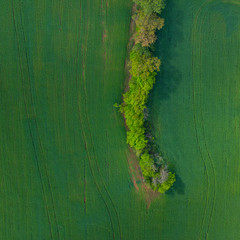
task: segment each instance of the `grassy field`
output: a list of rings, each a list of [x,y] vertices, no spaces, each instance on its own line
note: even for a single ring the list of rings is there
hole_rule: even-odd
[[[121,204],[126,207],[126,199],[121,200],[126,193],[130,199],[131,187],[126,156],[125,131],[121,117],[113,107],[114,102],[120,100],[125,76],[124,69],[132,3],[124,0],[112,1],[51,1],[47,0],[25,1],[12,0],[14,1],[3,1],[0,12],[1,26],[0,43],[0,104],[1,108],[0,125],[1,182],[0,187],[0,239],[8,240],[25,239],[120,239],[122,232],[119,219],[125,215],[121,210]]]
[[[136,167],[127,147],[125,129],[121,115],[114,109],[113,104],[121,101],[125,77],[124,68],[132,3],[127,0],[61,1],[37,0],[33,1],[3,0],[0,11],[1,28],[0,41],[0,154],[1,158],[0,177],[0,239],[6,240],[47,239],[121,240],[182,239],[238,239],[240,232],[238,225],[240,210],[238,202],[240,196],[239,135],[239,77],[240,7],[238,1],[169,0],[164,13],[167,24],[160,34],[157,49],[163,62],[161,73],[150,102],[157,141],[163,152],[173,164],[178,177],[175,189],[164,196],[149,196],[141,185],[139,176],[134,172]]]
[[[197,0],[189,1],[184,0],[178,1],[169,0],[164,13],[166,20],[166,26],[159,35],[158,54],[163,61],[162,69],[157,85],[153,92],[151,102],[153,123],[158,144],[175,169],[178,176],[178,180],[174,190],[164,197],[166,202],[164,206],[162,216],[159,223],[161,227],[160,239],[238,239],[240,232],[238,225],[240,214],[240,205],[238,204],[240,196],[240,158],[239,147],[240,133],[239,129],[240,123],[240,117],[239,113],[240,105],[239,83],[240,77],[240,1],[230,1],[213,0],[201,1]]]
[[[25,1],[3,1],[0,11],[1,26],[0,43],[0,105],[1,109],[0,120],[0,154],[1,158],[0,177],[0,239],[9,240],[43,239],[68,240],[83,239],[87,240],[112,239],[155,239],[159,237],[160,224],[159,204],[150,208],[140,184],[139,178],[131,175],[136,165],[132,162],[126,142],[126,136],[123,118],[112,105],[116,102],[120,102],[124,86],[125,74],[124,70],[129,31],[132,3],[126,0],[104,1],[51,1],[47,0]]]

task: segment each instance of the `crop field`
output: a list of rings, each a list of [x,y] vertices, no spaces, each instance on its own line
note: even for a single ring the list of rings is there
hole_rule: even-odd
[[[0,239],[9,240],[37,239],[41,240],[54,239],[119,239],[124,230],[119,221],[125,217],[124,210],[132,207],[126,204],[131,197],[131,179],[129,175],[126,155],[125,132],[122,119],[113,106],[114,102],[120,100],[124,85],[124,65],[132,4],[127,0],[109,1],[63,1],[35,0],[37,1],[4,0],[1,4],[0,17],[1,21],[0,48],[0,104],[1,108],[0,121],[0,152],[1,158],[0,177]]]
[[[167,24],[159,34],[156,50],[163,62],[156,86],[149,102],[156,140],[165,157],[172,163],[177,175],[175,188],[164,195],[155,195],[145,189],[137,172],[137,166],[126,144],[125,126],[122,117],[112,105],[120,100],[124,90],[125,66],[132,2],[128,0],[71,0],[67,1],[59,0],[3,0],[0,9],[0,111],[0,240],[73,240],[77,239],[92,240],[120,240],[227,239],[238,239],[240,234],[239,224],[240,212],[240,160],[239,152],[240,136],[240,37],[240,0],[218,0],[212,1],[190,0],[169,0],[163,14]]]
[[[153,92],[150,104],[151,108],[152,121],[155,131],[155,135],[160,148],[172,164],[178,177],[174,190],[164,196],[165,202],[159,224],[161,228],[159,239],[239,239],[240,231],[239,227],[240,211],[239,201],[240,197],[240,154],[239,150],[240,136],[240,94],[239,90],[240,74],[240,1],[223,1],[219,0],[211,1],[186,0],[176,1],[169,0],[163,15],[167,21],[165,27],[159,35],[158,49],[158,55],[163,61],[157,84]]]

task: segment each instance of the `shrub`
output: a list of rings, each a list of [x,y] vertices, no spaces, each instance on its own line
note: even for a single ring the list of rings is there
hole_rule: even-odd
[[[145,14],[150,14],[154,12],[160,14],[161,14],[162,11],[165,7],[165,0],[134,0],[134,2],[138,5],[144,10]]]
[[[136,24],[137,30],[137,31],[134,37],[136,43],[141,43],[143,47],[144,46],[148,47],[149,46],[155,42],[157,38],[156,33],[155,35],[156,30],[160,30],[164,25],[164,19],[160,18],[156,13],[152,13],[148,15],[145,14],[143,10],[140,11],[137,12],[137,13],[133,18]]]
[[[136,154],[139,158],[139,163],[141,168],[145,183],[154,190],[163,193],[171,187],[175,181],[175,174],[167,171],[167,166],[162,163],[155,162],[153,156],[149,153],[150,145],[148,141],[152,141],[153,137],[149,138],[148,134],[146,131],[146,104],[149,92],[153,87],[156,80],[156,75],[159,70],[161,63],[160,59],[154,57],[148,46],[156,41],[155,31],[162,28],[164,24],[164,20],[156,15],[166,6],[163,0],[135,0],[142,8],[134,17],[137,28],[137,32],[135,35],[135,44],[130,53],[129,70],[131,77],[129,84],[129,88],[127,92],[123,94],[123,103],[119,105],[114,103],[114,107],[118,107],[120,112],[124,114],[127,127],[127,144],[135,150]]]

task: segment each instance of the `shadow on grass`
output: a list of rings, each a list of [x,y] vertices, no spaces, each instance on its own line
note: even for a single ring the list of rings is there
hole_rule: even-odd
[[[185,14],[181,11],[177,10],[178,9],[175,5],[175,0],[169,0],[161,16],[165,19],[165,26],[157,33],[158,37],[155,46],[155,55],[159,57],[162,63],[160,69],[154,89],[155,96],[157,92],[157,98],[159,101],[168,99],[172,93],[176,91],[177,88],[181,81],[182,77],[181,72],[175,63],[173,66],[173,62],[177,56],[177,52],[178,44],[183,41],[182,24],[182,20]]]
[[[148,105],[152,105],[154,95],[155,106],[160,106],[162,102],[168,100],[171,96],[177,89],[180,84],[182,79],[181,66],[180,67],[181,62],[176,62],[176,58],[179,59],[179,44],[184,41],[183,37],[182,26],[183,24],[184,12],[177,9],[175,0],[168,0],[166,7],[163,12],[161,17],[165,19],[165,26],[157,34],[158,38],[154,47],[155,52],[155,56],[161,59],[162,65],[161,63],[160,71],[157,76],[156,82],[153,91],[150,93]],[[165,193],[168,195],[173,195],[178,194],[183,195],[185,192],[185,185],[180,176],[176,173],[176,181],[173,186],[170,190]],[[154,145],[153,152],[162,152],[156,144],[156,141],[154,141]],[[153,127],[149,131],[154,133],[154,125],[151,120],[149,125]],[[153,109],[148,106],[150,110],[150,116],[154,116],[157,112],[153,113]]]
[[[172,187],[171,189],[166,192],[167,195],[174,196],[176,194],[182,195],[185,194],[185,185],[183,181],[182,180],[179,175],[176,174],[176,181]]]

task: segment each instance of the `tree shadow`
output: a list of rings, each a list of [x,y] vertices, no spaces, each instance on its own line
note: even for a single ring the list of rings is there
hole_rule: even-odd
[[[158,38],[155,44],[155,55],[159,57],[162,63],[160,69],[160,71],[157,76],[157,80],[153,92],[157,93],[157,100],[164,100],[168,99],[173,92],[175,92],[182,79],[182,75],[181,72],[177,66],[172,64],[174,60],[177,56],[177,50],[179,43],[183,41],[183,34],[181,30],[182,28],[182,21],[184,14],[181,10],[180,12],[176,6],[175,8],[175,0],[169,0],[161,16],[165,19],[165,26],[159,31],[157,33]]]
[[[171,172],[175,173],[175,166],[167,161],[163,160],[165,159],[165,157],[159,146],[156,142],[156,139],[151,137],[153,137],[153,130],[152,125],[150,122],[146,121],[145,124],[146,131],[149,135],[150,136],[148,140],[147,149],[153,158],[155,163],[158,167],[161,167],[162,164],[166,164],[167,162],[168,170]],[[172,188],[165,193],[168,195],[174,195],[175,193],[181,195],[185,194],[185,185],[181,178],[178,174],[174,174],[176,175],[176,181],[172,187],[170,187]],[[157,160],[155,155],[163,157],[162,160]]]
[[[165,26],[157,34],[158,37],[154,47],[155,55],[161,60],[161,64],[160,71],[157,76],[155,85],[152,91],[149,96],[149,100],[147,105],[152,105],[153,95],[155,96],[153,100],[159,103],[156,105],[161,105],[162,101],[168,100],[172,94],[176,91],[182,79],[182,74],[180,70],[181,66],[180,67],[181,62],[176,62],[176,58],[180,59],[179,58],[179,45],[184,39],[182,29],[184,14],[185,13],[175,6],[177,1],[173,0],[168,0],[166,7],[161,15],[161,17],[165,19]],[[173,195],[177,194],[181,195],[185,194],[185,185],[180,176],[176,173],[176,181],[171,189],[166,192],[167,195]],[[163,152],[159,148],[156,143],[156,137],[153,142],[151,147],[149,148],[150,152],[156,152],[160,153]],[[152,134],[154,131],[154,126],[150,118],[149,123],[150,129],[148,129]],[[153,116],[151,107],[149,107],[150,115]],[[171,167],[169,169],[171,172]],[[164,158],[164,154],[162,154]]]
[[[176,181],[172,187],[171,189],[166,192],[167,195],[174,196],[175,194],[184,195],[185,193],[185,184],[182,180],[180,176],[177,173],[176,175]]]

